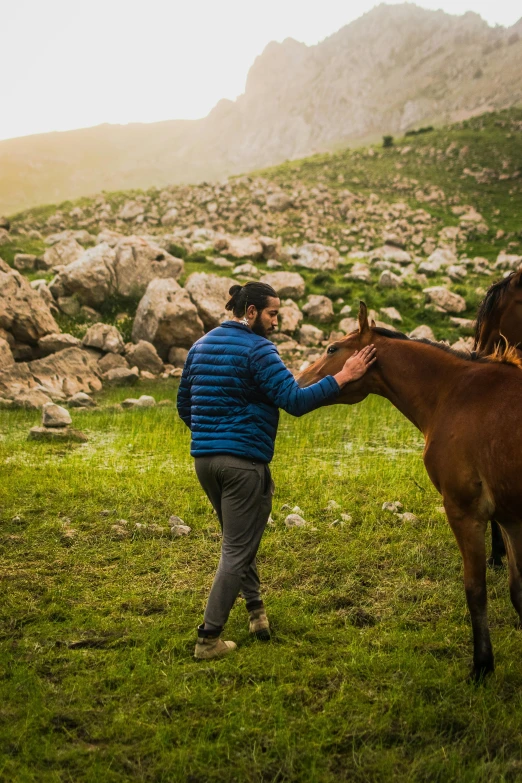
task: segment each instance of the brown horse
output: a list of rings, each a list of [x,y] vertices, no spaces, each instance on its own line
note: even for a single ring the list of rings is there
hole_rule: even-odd
[[[480,356],[486,356],[505,348],[506,343],[516,348],[522,359],[522,351],[519,347],[522,343],[522,269],[512,273],[489,288],[480,306],[477,314],[474,339],[474,349]],[[492,545],[491,554],[488,563],[497,567],[502,566],[502,558],[506,552],[500,529],[496,521],[491,520]]]
[[[360,402],[372,393],[388,398],[423,434],[425,439],[424,461],[429,477],[442,496],[446,513],[463,557],[465,591],[472,624],[474,648],[473,675],[477,680],[494,669],[494,662],[487,617],[485,529],[488,521],[494,517],[500,524],[507,542],[511,601],[522,622],[522,407],[522,374],[519,367],[489,359],[472,359],[441,344],[418,340],[368,324],[367,306],[361,302],[359,314],[359,330],[330,345],[322,356],[298,377],[300,386],[306,386],[339,371],[348,357],[368,344],[376,344],[377,361],[362,378],[345,386],[335,402],[349,404]]]
[[[490,286],[480,306],[477,314],[474,341],[474,350],[483,355],[491,355],[506,342],[518,349],[522,345],[522,269],[512,273],[500,281]]]

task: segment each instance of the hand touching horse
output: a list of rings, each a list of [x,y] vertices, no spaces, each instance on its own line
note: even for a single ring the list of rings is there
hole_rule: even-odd
[[[336,402],[350,404],[360,402],[372,393],[386,397],[423,433],[425,438],[424,461],[429,477],[442,496],[446,513],[463,557],[465,590],[473,629],[473,676],[478,679],[494,669],[494,662],[487,617],[485,530],[488,521],[494,517],[501,525],[507,542],[511,600],[522,622],[522,406],[522,372],[517,366],[486,359],[471,360],[443,345],[409,339],[403,335],[369,325],[366,304],[360,303],[359,330],[330,345],[325,353],[298,377],[299,385],[306,386],[329,374],[335,374],[350,355],[371,343],[376,344],[377,362],[360,380],[350,383],[342,389]]]

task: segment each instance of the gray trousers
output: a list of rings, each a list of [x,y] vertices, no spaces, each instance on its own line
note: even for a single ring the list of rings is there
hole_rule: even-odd
[[[259,545],[271,511],[274,488],[268,464],[229,455],[215,455],[195,458],[196,473],[201,484],[218,516],[223,535],[221,557],[208,600],[204,616],[205,623],[215,628],[223,628],[237,596],[241,593],[248,606],[261,602],[259,577],[255,560]]]

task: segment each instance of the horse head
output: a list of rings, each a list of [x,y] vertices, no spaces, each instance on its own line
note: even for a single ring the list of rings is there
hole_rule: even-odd
[[[358,329],[339,340],[332,342],[320,358],[297,376],[296,380],[301,387],[309,386],[329,375],[334,375],[340,371],[348,358],[361,349],[373,342],[375,336],[372,332],[375,322],[369,322],[367,305],[361,301],[358,316]],[[336,403],[353,404],[360,402],[366,398],[373,390],[372,380],[375,376],[378,362],[377,361],[363,377],[346,385],[335,400]]]

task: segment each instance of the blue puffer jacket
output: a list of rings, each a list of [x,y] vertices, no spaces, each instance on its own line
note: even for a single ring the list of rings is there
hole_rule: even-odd
[[[249,327],[233,321],[227,321],[211,331],[193,345],[189,352],[182,374],[177,401],[179,415],[192,431],[191,455],[195,457],[217,454],[230,454],[267,463],[272,460],[280,408],[295,416],[300,416],[313,410],[337,396],[340,387],[331,375],[302,390],[283,363],[274,344],[267,339],[252,332]]]

